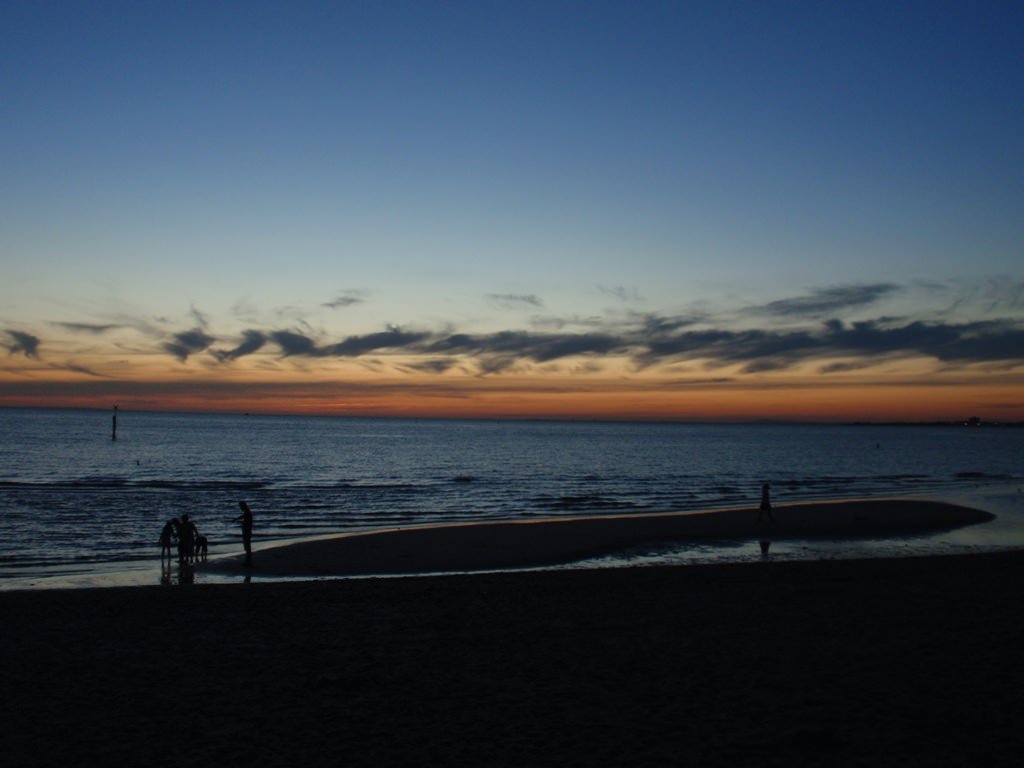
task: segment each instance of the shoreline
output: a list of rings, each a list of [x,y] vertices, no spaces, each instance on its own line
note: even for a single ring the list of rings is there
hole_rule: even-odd
[[[639,547],[684,542],[781,541],[799,538],[851,540],[944,531],[993,521],[997,516],[981,510],[941,501],[885,498],[802,503],[773,507],[774,522],[759,524],[757,508],[736,508],[708,511],[465,523],[367,531],[255,550],[252,565],[246,567],[240,554],[197,564],[196,572],[271,577],[329,577],[476,572],[570,564]]]
[[[351,577],[481,573],[547,568],[563,569],[679,566],[771,560],[798,561],[847,557],[848,549],[857,559],[1024,549],[1024,531],[1015,526],[1018,490],[1004,499],[979,496],[828,499],[774,506],[776,523],[758,527],[756,508],[717,508],[687,511],[432,524],[355,531],[307,539],[270,541],[254,548],[254,568],[243,567],[240,541],[231,553],[219,552],[207,560],[181,569],[176,562],[165,568],[157,555],[133,565],[113,563],[90,572],[13,575],[0,580],[0,592],[107,589],[155,585],[232,584],[253,579],[268,582]],[[945,546],[926,543],[936,536],[984,541],[982,551],[968,544]],[[758,542],[770,542],[771,556],[757,555]],[[912,552],[900,541],[919,542]]]

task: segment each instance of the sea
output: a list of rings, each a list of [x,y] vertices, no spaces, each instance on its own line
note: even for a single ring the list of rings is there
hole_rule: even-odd
[[[452,523],[651,513],[756,506],[762,482],[771,482],[774,503],[885,496],[935,498],[988,509],[998,520],[963,531],[870,542],[778,542],[771,556],[780,559],[916,554],[1024,547],[1024,429],[995,427],[808,424],[738,424],[396,419],[318,416],[228,415],[119,411],[115,428],[111,410],[0,409],[0,589],[155,584],[174,580],[159,563],[159,534],[166,520],[187,513],[210,542],[210,558],[241,552],[238,501],[247,500],[256,517],[255,548],[356,531]],[[748,560],[760,557],[756,543],[714,542],[643,549],[581,564],[602,567]],[[198,575],[195,580],[227,580],[232,577]]]

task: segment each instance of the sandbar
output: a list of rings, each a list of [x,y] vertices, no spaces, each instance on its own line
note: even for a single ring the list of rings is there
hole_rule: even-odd
[[[995,517],[988,512],[939,501],[912,499],[868,499],[783,505],[773,509],[774,523],[758,522],[758,510],[746,508],[695,512],[470,523],[377,530],[279,546],[255,552],[251,567],[244,566],[241,556],[215,559],[198,567],[203,570],[225,573],[247,573],[257,576],[309,577],[467,572],[566,564],[640,547],[678,542],[718,540],[854,539],[916,534],[951,529],[990,521]]]

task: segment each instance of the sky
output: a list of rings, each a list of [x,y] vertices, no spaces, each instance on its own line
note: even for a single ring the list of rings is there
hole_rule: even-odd
[[[998,2],[374,2],[12,2],[0,6],[0,405],[401,416],[693,420],[841,420],[1024,419],[1024,5]]]

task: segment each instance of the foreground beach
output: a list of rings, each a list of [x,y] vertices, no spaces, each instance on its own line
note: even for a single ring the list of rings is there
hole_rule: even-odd
[[[1022,581],[1024,553],[924,558],[563,571],[309,582],[9,592],[1,594],[5,756],[10,765],[70,765],[451,766],[738,765],[1017,765],[1024,745]]]

